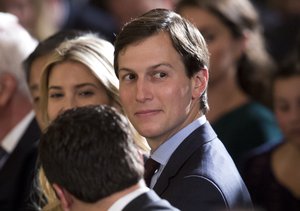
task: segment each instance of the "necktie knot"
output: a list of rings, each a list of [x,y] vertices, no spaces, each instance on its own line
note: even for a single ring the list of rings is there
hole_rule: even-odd
[[[149,188],[151,181],[151,179],[157,169],[159,168],[160,164],[156,161],[151,158],[149,158],[145,163],[145,169],[144,178],[147,185]]]

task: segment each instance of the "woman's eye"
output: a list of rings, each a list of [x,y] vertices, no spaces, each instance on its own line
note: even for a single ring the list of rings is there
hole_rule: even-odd
[[[160,79],[158,78],[163,78],[167,76],[167,74],[163,72],[158,72],[154,74],[154,77]]]
[[[63,97],[63,94],[61,93],[50,93],[49,96],[49,98],[51,98],[55,99]]]
[[[277,109],[278,110],[282,112],[286,112],[289,111],[289,106],[285,104],[275,104],[275,106]]]
[[[94,92],[92,91],[80,91],[79,94],[81,96],[90,96],[94,95]]]

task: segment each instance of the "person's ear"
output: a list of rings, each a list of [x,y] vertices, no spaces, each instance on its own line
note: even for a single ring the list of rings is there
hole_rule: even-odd
[[[17,81],[12,75],[7,73],[4,73],[0,75],[0,107],[6,105],[12,97],[17,88]]]
[[[70,193],[66,190],[58,185],[54,183],[53,186],[52,184],[54,190],[55,190],[57,196],[60,201],[62,209],[65,211],[70,211],[71,209],[70,210],[72,203],[73,205],[73,199]]]
[[[209,75],[208,74],[208,69],[205,67],[204,67],[192,76],[192,98],[195,99],[200,98],[200,97],[207,88]]]

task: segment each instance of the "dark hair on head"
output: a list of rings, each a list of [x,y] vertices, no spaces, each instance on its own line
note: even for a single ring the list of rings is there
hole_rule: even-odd
[[[61,186],[81,201],[93,203],[114,193],[127,188],[137,183],[143,177],[143,161],[138,149],[135,145],[131,134],[129,125],[125,117],[118,113],[116,109],[103,105],[98,106],[89,106],[71,109],[66,111],[57,117],[48,128],[42,136],[39,146],[39,157],[41,164],[46,176],[51,184],[55,183]]]
[[[244,53],[238,62],[237,73],[237,77],[239,84],[243,91],[253,99],[258,101],[268,106],[270,105],[270,77],[275,69],[275,64],[267,50],[263,34],[263,29],[260,23],[258,14],[252,3],[248,0],[179,0],[175,10],[179,12],[186,7],[191,7],[203,9],[215,16],[228,28],[234,38],[238,39],[243,38],[246,34],[247,38],[247,46]]]
[[[174,48],[179,54],[185,66],[186,75],[190,78],[199,71],[204,68],[208,68],[209,64],[209,55],[205,40],[199,31],[188,21],[173,11],[165,9],[154,9],[126,24],[118,35],[115,42],[114,66],[117,77],[119,68],[118,57],[121,51],[125,50],[127,46],[142,41],[151,36],[161,33],[168,33]],[[203,113],[204,113],[208,110],[207,95],[206,90],[202,95],[200,101],[200,106]]]
[[[278,79],[284,79],[289,78],[295,76],[300,76],[300,44],[297,49],[291,53],[288,57],[279,64],[278,67],[277,71],[274,73],[273,78],[273,83]]]
[[[274,85],[278,80],[287,79],[294,77],[300,77],[300,35],[298,41],[296,44],[294,51],[282,61],[279,64],[277,70],[273,75],[272,80],[272,88],[273,92],[272,93],[272,97],[274,97]]]
[[[49,54],[54,50],[64,41],[69,39],[73,39],[86,33],[88,32],[77,30],[62,30],[52,35],[44,40],[40,42],[33,52],[23,61],[23,65],[27,82],[29,82],[30,78],[31,67],[34,61],[39,58],[45,56]]]

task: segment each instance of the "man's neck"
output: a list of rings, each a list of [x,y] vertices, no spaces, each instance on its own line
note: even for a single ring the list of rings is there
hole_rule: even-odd
[[[181,130],[203,115],[203,114],[200,110],[200,108],[196,106],[186,119],[181,125],[177,126],[177,129],[169,132],[159,137],[146,137],[148,143],[151,149],[151,152],[154,152],[157,148],[158,150],[159,146],[168,140],[174,135],[176,134]]]
[[[83,211],[81,210],[89,211],[106,211],[118,200],[128,194],[136,190],[141,187],[140,183],[138,183],[126,189],[113,194],[95,203],[91,204],[84,203],[79,201],[78,200],[75,206],[74,204],[72,211]]]

